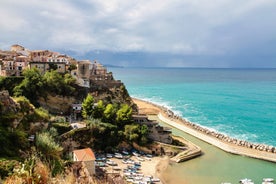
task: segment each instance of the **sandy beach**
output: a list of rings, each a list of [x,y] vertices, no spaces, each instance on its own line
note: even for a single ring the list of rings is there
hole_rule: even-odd
[[[204,132],[198,131],[202,129],[196,125],[197,129],[191,126],[189,126],[191,123],[179,117],[175,118],[172,116],[168,115],[168,113],[165,108],[163,108],[159,106],[142,100],[133,98],[134,103],[138,104],[140,114],[155,115],[162,121],[176,128],[189,134],[202,140],[223,150],[230,153],[247,156],[249,157],[261,159],[269,161],[276,162],[276,154],[273,147],[271,149],[274,151],[267,150],[261,151],[256,149],[252,149],[251,145],[249,143],[245,146],[241,146],[233,143],[229,141],[231,139],[219,139],[215,136],[209,135]],[[263,147],[268,148],[269,146],[264,145]],[[247,141],[242,141],[245,142]]]
[[[140,162],[141,166],[139,170],[139,173],[146,177],[151,177],[157,179],[157,178],[161,180],[158,182],[154,182],[157,184],[161,184],[165,182],[162,182],[162,173],[167,167],[169,163],[169,158],[165,156],[165,157],[156,156],[149,159],[144,159],[144,161],[138,160],[137,157],[133,156],[132,156],[129,158],[135,162]],[[130,164],[126,164],[122,162],[124,160],[113,157],[113,158],[109,159],[112,160],[115,164],[116,162],[116,166],[110,166],[106,167],[106,172],[109,173],[117,173],[121,175],[122,176],[124,176],[124,174],[123,170],[127,168]]]

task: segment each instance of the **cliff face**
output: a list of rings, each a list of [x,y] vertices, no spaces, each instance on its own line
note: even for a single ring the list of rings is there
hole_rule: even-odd
[[[9,92],[5,90],[4,91],[0,91],[0,114],[3,115],[1,114],[15,113],[17,112],[19,108],[19,104],[18,104],[9,96]]]
[[[134,113],[138,112],[136,104],[133,102],[126,89],[123,83],[122,82],[121,86],[115,86],[111,88],[107,86],[99,84],[94,84],[89,88],[79,86],[75,85],[75,93],[70,96],[61,96],[53,94],[48,94],[46,98],[39,98],[38,102],[40,106],[41,106],[49,111],[50,113],[63,115],[67,115],[70,113],[71,105],[71,104],[78,103],[82,103],[82,102],[90,92],[94,98],[96,102],[100,100],[103,100],[106,104],[110,103],[115,104],[127,104],[131,107],[132,107]]]
[[[68,114],[70,111],[71,104],[76,103],[77,99],[73,96],[69,96],[67,97],[55,95],[55,96],[49,94],[46,99],[42,98],[39,98],[38,101],[39,105],[45,109],[47,109],[50,113],[54,114],[65,115],[63,114]]]
[[[22,118],[23,117],[19,115],[20,108],[21,110],[20,104],[16,103],[9,95],[9,92],[5,90],[4,91],[0,91],[0,125],[6,125],[8,126],[15,127],[18,125]]]

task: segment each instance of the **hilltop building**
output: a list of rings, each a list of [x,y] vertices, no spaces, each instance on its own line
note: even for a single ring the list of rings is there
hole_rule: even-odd
[[[123,84],[118,80],[114,80],[112,73],[107,71],[106,67],[96,61],[92,62],[89,60],[84,60],[78,61],[66,55],[51,51],[47,50],[28,50],[20,45],[16,44],[12,45],[10,51],[0,51],[0,76],[21,76],[24,69],[28,69],[36,68],[43,74],[52,69],[56,70],[60,73],[71,73],[72,76],[76,78],[78,85],[89,88],[95,86],[101,85],[101,86],[109,88],[114,88],[119,87]]]
[[[10,51],[14,52],[23,51],[26,49],[22,46],[17,44],[14,45],[12,45]]]
[[[10,51],[0,51],[0,76],[22,76],[22,70],[29,68],[36,68],[43,74],[51,69],[56,69],[59,73],[63,73],[67,72],[70,65],[77,63],[74,59],[70,57],[60,53],[47,50],[35,50],[31,51],[26,49],[20,45],[16,44],[12,45]]]
[[[84,60],[82,61],[78,61],[77,64],[77,69],[71,71],[72,76],[76,78],[79,85],[85,87],[90,87],[95,85],[99,85],[104,86],[109,88],[118,87],[122,85],[122,82],[119,80],[114,80],[113,76],[111,72],[107,72],[107,70],[103,65],[96,61],[92,62],[88,60]]]

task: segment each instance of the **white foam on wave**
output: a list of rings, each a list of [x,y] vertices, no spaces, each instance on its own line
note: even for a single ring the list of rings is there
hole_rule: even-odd
[[[231,135],[234,137],[241,140],[246,140],[251,142],[256,143],[258,139],[258,135],[257,134],[249,133],[244,133],[236,135]]]
[[[180,117],[184,120],[191,123],[195,124],[205,129],[207,129],[210,131],[222,134],[229,137],[241,140],[249,141],[249,142],[257,144],[261,142],[256,141],[258,140],[258,135],[256,134],[251,133],[237,132],[235,128],[234,128],[230,125],[221,124],[215,125],[211,124],[213,123],[205,117],[200,117],[199,119],[191,116],[192,117],[183,117],[182,112],[175,110],[174,109],[170,104],[169,102],[164,101],[159,97],[145,98],[137,96],[132,96],[135,98],[155,104],[166,108],[171,111],[176,115]],[[206,121],[209,121],[207,126],[200,123],[203,120],[201,119],[206,119]],[[187,107],[191,104],[185,104],[184,107]],[[192,121],[190,120],[194,120],[197,119],[196,121]]]
[[[154,96],[150,98],[139,96],[131,96],[134,98],[140,99],[144,101],[151,102],[149,103],[155,104],[159,106],[163,107],[171,111],[176,115],[182,117],[182,112],[178,110],[176,110],[174,106],[170,105],[170,102],[165,101],[161,98],[156,96]]]

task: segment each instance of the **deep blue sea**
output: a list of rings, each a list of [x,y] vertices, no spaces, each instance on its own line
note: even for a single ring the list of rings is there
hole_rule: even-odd
[[[131,96],[150,101],[157,104],[165,106],[184,118],[208,128],[228,135],[232,137],[245,140],[256,143],[262,143],[276,146],[276,69],[202,69],[180,68],[108,68],[109,71],[113,72],[115,79],[120,80],[124,83]]]

